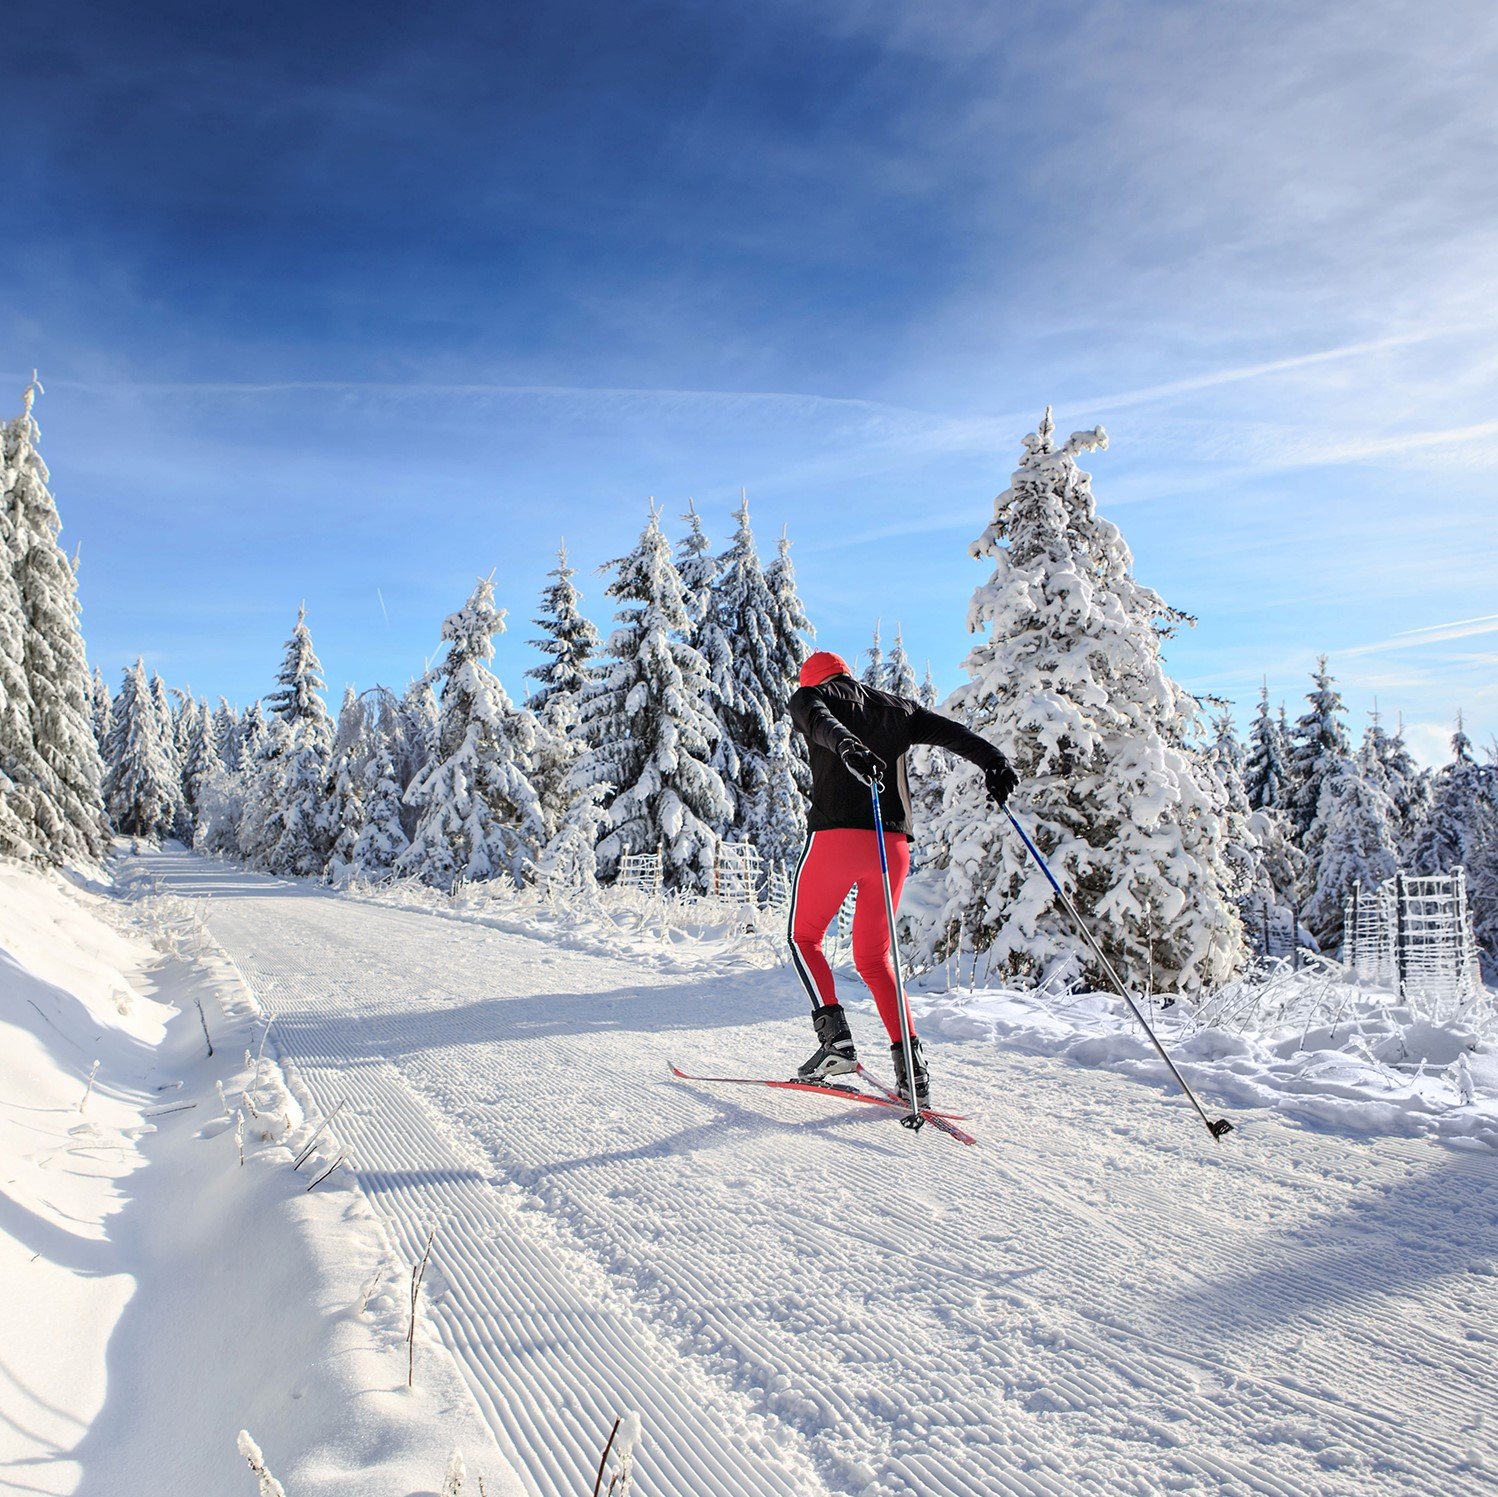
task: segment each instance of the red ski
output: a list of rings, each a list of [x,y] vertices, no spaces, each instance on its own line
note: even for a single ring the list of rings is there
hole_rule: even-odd
[[[962,1115],[947,1114],[926,1109],[919,1109],[919,1118],[961,1143],[973,1146],[977,1141],[975,1137],[954,1126],[953,1119],[966,1120]],[[889,1087],[872,1074],[859,1062],[855,1072],[877,1090],[888,1104],[908,1113],[909,1105],[894,1089]],[[909,1124],[913,1129],[916,1125],[913,1121]]]
[[[801,1091],[884,1107],[908,1111],[907,1105],[895,1094],[874,1095],[852,1087],[825,1082],[806,1082],[798,1080],[779,1080],[753,1077],[696,1075],[682,1071],[673,1063],[668,1063],[672,1074],[679,1079],[703,1083],[752,1085]],[[964,1142],[976,1142],[960,1130],[945,1128],[945,1122],[950,1119],[965,1120],[964,1115],[925,1111],[922,1116]],[[880,1086],[870,1077],[871,1084]]]

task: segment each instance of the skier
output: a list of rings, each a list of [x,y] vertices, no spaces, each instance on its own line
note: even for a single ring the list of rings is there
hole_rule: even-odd
[[[834,652],[820,651],[808,657],[789,705],[792,720],[807,741],[813,780],[807,842],[793,884],[789,929],[793,961],[812,1003],[818,1050],[797,1070],[799,1079],[812,1081],[852,1072],[857,1064],[855,1045],[822,948],[825,932],[850,889],[858,888],[853,927],[853,952],[856,968],[871,991],[889,1037],[899,1093],[909,1105],[907,1077],[914,1076],[917,1108],[929,1106],[928,1077],[917,1036],[900,1034],[899,1005],[870,786],[877,777],[889,798],[884,804],[884,837],[894,905],[898,904],[909,867],[910,797],[904,755],[914,742],[945,748],[983,769],[989,795],[1002,808],[1019,781],[1004,754],[968,729],[909,698],[869,687],[854,678],[846,662]]]

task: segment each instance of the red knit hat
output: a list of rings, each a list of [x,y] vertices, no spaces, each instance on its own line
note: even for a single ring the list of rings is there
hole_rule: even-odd
[[[800,674],[800,685],[804,687],[816,686],[838,675],[851,674],[850,668],[845,660],[835,653],[827,651],[817,651],[810,655],[802,667]]]

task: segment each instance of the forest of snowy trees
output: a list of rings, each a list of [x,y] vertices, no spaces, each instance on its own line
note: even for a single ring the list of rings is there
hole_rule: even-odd
[[[791,865],[804,840],[808,762],[786,712],[811,635],[784,534],[763,562],[743,500],[720,552],[689,505],[674,549],[653,503],[635,547],[603,567],[614,627],[605,635],[588,619],[565,546],[538,603],[530,690],[517,702],[491,669],[507,613],[484,578],[441,624],[439,663],[401,689],[346,687],[335,718],[304,607],[287,640],[274,691],[242,710],[169,688],[136,659],[114,688],[85,664],[74,567],[64,552],[32,411],[35,385],[3,432],[3,506],[0,510],[0,855],[60,865],[98,863],[114,834],[180,841],[272,873],[343,883],[411,878],[447,890],[466,882],[609,881],[628,854],[660,852],[666,888],[688,894],[710,890],[722,843],[750,843],[769,867]],[[1375,717],[1356,744],[1325,657],[1294,717],[1264,689],[1241,738],[1228,704],[1194,699],[1167,675],[1161,647],[1188,619],[1139,582],[1120,530],[1099,515],[1079,456],[1108,443],[1101,428],[1058,442],[1048,411],[971,553],[993,569],[971,598],[966,682],[940,703],[928,667],[919,683],[897,627],[887,653],[879,623],[857,666],[864,680],[945,710],[1004,748],[1022,778],[1016,806],[1114,961],[1132,978],[1185,994],[1216,987],[1277,941],[1337,949],[1347,891],[1393,875],[1466,869],[1480,942],[1498,958],[1498,769],[1456,725],[1451,762],[1433,774],[1416,766],[1401,736]],[[1078,967],[1077,942],[968,766],[918,747],[909,766],[920,829],[905,917],[917,950],[934,962],[955,951],[984,953],[995,977],[1028,983]]]

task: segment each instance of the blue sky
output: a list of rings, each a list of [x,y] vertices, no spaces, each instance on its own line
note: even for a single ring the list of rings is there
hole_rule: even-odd
[[[1168,648],[1177,679],[1251,709],[1261,675],[1295,712],[1317,652],[1328,651],[1359,730],[1374,699],[1436,758],[1458,707],[1480,741],[1498,732],[1498,17],[1487,0],[1451,0],[1440,19],[1409,3],[891,3],[354,5],[58,4],[9,17],[4,60],[7,232],[0,242],[0,398],[14,407],[34,365],[48,388],[37,410],[70,545],[79,544],[89,652],[112,675],[139,651],[172,682],[245,703],[268,688],[302,599],[331,685],[405,682],[438,647],[441,618],[490,570],[511,616],[498,667],[518,696],[537,592],[565,534],[595,619],[608,622],[596,565],[629,546],[653,495],[674,518],[693,497],[720,545],[742,485],[766,552],[784,524],[822,645],[854,653],[880,616],[947,688],[959,681],[968,597],[985,572],[965,554],[1046,403],[1063,431],[1104,423],[1113,445],[1089,461],[1101,507],[1124,528],[1140,577],[1201,622]]]

